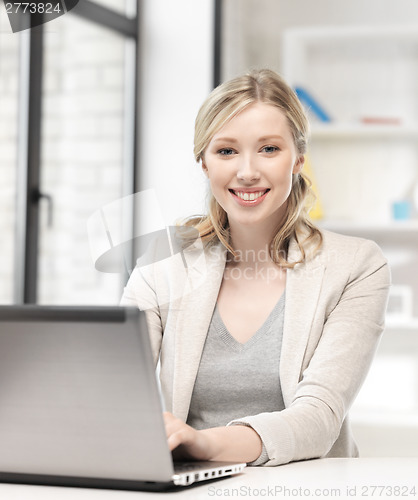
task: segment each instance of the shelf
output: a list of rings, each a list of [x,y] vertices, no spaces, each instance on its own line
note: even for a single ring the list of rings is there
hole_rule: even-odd
[[[327,26],[299,27],[288,29],[285,34],[285,38],[290,38],[310,42],[316,41],[325,43],[334,42],[341,40],[345,41],[360,40],[364,43],[365,42],[380,40],[405,40],[409,42],[418,42],[418,25],[414,23],[409,25],[397,26],[390,25],[384,26],[363,25],[349,26]]]
[[[340,139],[357,138],[355,139],[385,138],[418,139],[418,126],[414,125],[379,125],[375,124],[371,125],[361,124],[349,124],[339,123],[321,124],[312,124],[312,128],[311,135],[313,139]]]
[[[332,231],[339,233],[351,235],[362,235],[366,234],[371,235],[377,235],[382,234],[386,235],[393,234],[399,235],[414,236],[418,237],[418,220],[396,221],[391,221],[386,223],[378,222],[374,223],[370,222],[362,222],[329,220],[324,220],[322,221],[313,221],[322,229]]]
[[[384,411],[379,412],[362,410],[353,407],[353,409],[350,413],[351,421],[353,426],[360,425],[368,425],[390,427],[397,427],[399,426],[409,428],[418,428],[418,409],[416,413],[412,412],[398,413],[392,413]]]
[[[398,249],[402,248],[410,251],[415,249],[418,244],[418,220],[400,221],[394,221],[383,223],[340,221],[323,221],[313,221],[321,230],[326,230],[344,235],[368,239],[375,241],[383,248],[393,248]]]
[[[385,330],[408,331],[414,331],[418,332],[418,318],[412,318],[409,320],[405,320],[399,321],[387,319],[386,321]]]

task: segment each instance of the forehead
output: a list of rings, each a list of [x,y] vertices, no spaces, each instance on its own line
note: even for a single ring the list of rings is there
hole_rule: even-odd
[[[270,134],[277,134],[283,136],[283,138],[291,140],[293,138],[290,126],[287,118],[284,112],[277,107],[270,104],[262,103],[253,103],[241,111],[222,126],[214,135],[212,141],[223,135],[230,134],[246,135],[257,135],[262,136]]]

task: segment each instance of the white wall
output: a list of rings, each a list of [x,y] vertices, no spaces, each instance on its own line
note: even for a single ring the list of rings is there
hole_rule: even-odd
[[[418,2],[414,0],[352,0],[348,1],[340,0],[224,0],[224,56],[222,72],[226,79],[241,73],[251,66],[262,67],[268,67],[281,71],[281,37],[284,30],[288,28],[308,26],[346,26],[355,25],[378,26],[383,25],[400,26],[418,22]]]
[[[213,0],[144,0],[143,5],[141,28],[142,44],[140,113],[141,119],[139,146],[140,190],[154,188],[166,223],[171,225],[176,219],[204,211],[205,205],[206,179],[193,158],[193,134],[195,117],[201,104],[211,89],[212,73]]]

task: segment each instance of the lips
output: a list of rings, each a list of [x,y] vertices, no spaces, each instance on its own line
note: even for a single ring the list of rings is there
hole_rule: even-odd
[[[229,191],[233,197],[240,205],[247,206],[252,206],[257,205],[263,201],[270,190],[271,189],[263,189],[253,188],[250,190],[239,190],[229,189]]]

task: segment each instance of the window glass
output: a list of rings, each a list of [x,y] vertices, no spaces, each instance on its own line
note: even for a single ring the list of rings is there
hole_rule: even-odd
[[[117,304],[120,300],[123,275],[102,273],[96,270],[90,252],[87,230],[87,221],[96,210],[122,196],[124,160],[123,153],[124,144],[125,70],[125,39],[111,31],[69,13],[54,21],[45,33],[43,96],[43,120],[41,152],[41,192],[52,197],[52,221],[48,219],[48,202],[42,199],[41,207],[38,291],[38,302],[52,304]]]
[[[134,17],[136,14],[136,0],[95,0],[95,4],[96,3],[102,6],[113,10],[128,17]]]
[[[15,212],[18,128],[18,88],[19,66],[19,34],[13,34],[4,8],[4,4],[0,2],[0,256],[0,303],[13,303],[13,280],[15,232]]]

